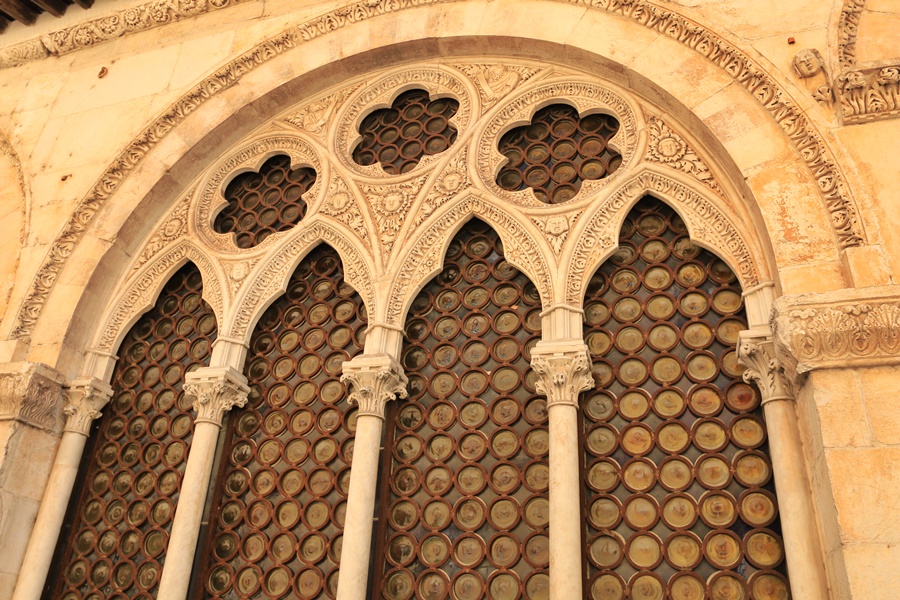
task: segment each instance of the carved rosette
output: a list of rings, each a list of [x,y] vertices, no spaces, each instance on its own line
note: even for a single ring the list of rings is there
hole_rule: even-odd
[[[409,381],[398,362],[386,355],[362,355],[344,363],[341,381],[348,383],[351,389],[349,401],[359,406],[358,416],[374,416],[383,420],[387,402],[394,399],[405,399],[408,395],[407,386]]]
[[[102,416],[101,411],[109,401],[113,393],[112,387],[100,380],[94,377],[75,380],[64,392],[67,399],[67,405],[63,408],[66,419],[63,431],[75,433],[88,436],[93,421]]]
[[[777,401],[793,401],[794,397],[791,384],[780,361],[775,354],[773,339],[769,336],[761,337],[743,334],[750,332],[741,332],[738,353],[739,362],[748,368],[744,371],[743,378],[745,382],[756,384],[760,392],[762,404]]]
[[[183,387],[184,394],[195,398],[192,405],[197,414],[195,423],[208,422],[220,427],[222,423],[225,412],[235,407],[245,407],[249,390],[246,377],[231,367],[225,368],[201,368],[187,374],[185,383]]]
[[[546,395],[548,409],[554,406],[569,406],[577,408],[579,392],[591,390],[595,384],[591,374],[591,362],[586,348],[581,350],[559,352],[551,351],[539,353],[533,352],[531,367],[538,376],[535,386],[537,393]]]

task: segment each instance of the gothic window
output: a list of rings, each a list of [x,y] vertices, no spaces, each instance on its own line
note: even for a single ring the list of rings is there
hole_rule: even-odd
[[[501,600],[521,597],[547,598],[548,586],[548,441],[546,399],[535,394],[534,378],[530,368],[530,350],[540,337],[540,299],[536,289],[524,275],[506,261],[498,234],[479,221],[470,221],[452,241],[446,254],[444,270],[414,299],[407,322],[402,360],[409,379],[409,400],[389,405],[383,469],[380,516],[372,597],[393,600],[444,598]]]
[[[252,335],[245,370],[251,389],[247,407],[230,413],[219,477],[213,497],[209,529],[203,554],[205,564],[195,597],[222,598],[335,598],[357,411],[348,404],[346,390],[340,379],[343,362],[363,350],[367,315],[360,296],[344,281],[339,255],[328,246],[319,246],[296,268],[285,293],[263,314]]]
[[[408,172],[415,167],[424,155],[434,155],[444,151],[457,139],[457,129],[448,122],[456,113],[459,107],[458,101],[447,98],[431,99],[427,91],[421,90],[411,90],[398,96],[389,109],[380,109],[373,112],[362,121],[358,130],[362,138],[353,151],[353,158],[356,163],[363,166],[379,163],[385,172],[394,175]]]
[[[497,185],[512,192],[531,188],[539,201],[551,204],[558,204],[573,199],[580,189],[583,181],[601,179],[615,172],[623,160],[621,155],[607,145],[619,129],[619,123],[614,117],[603,114],[593,114],[581,117],[576,109],[564,104],[554,104],[536,112],[530,124],[514,128],[500,139],[498,149],[508,160],[497,176]]]
[[[251,248],[261,243],[272,233],[288,230],[298,223],[306,213],[306,205],[301,196],[308,191],[316,181],[316,171],[307,167],[291,169],[289,156],[277,155],[264,162],[259,172],[248,172],[237,176],[226,187],[224,196],[229,204],[215,217],[214,230],[219,233],[234,233],[235,245],[240,248]]]
[[[742,381],[736,353],[737,333],[746,328],[741,290],[734,274],[720,259],[690,242],[684,223],[666,204],[645,197],[629,215],[621,230],[619,251],[594,275],[585,297],[585,333],[599,386],[583,402],[586,539],[587,597],[597,600],[642,599],[787,599],[788,591],[776,499],[758,391]]]
[[[216,319],[209,305],[201,299],[203,281],[197,268],[190,263],[173,275],[162,291],[155,306],[132,327],[122,343],[112,380],[114,393],[93,435],[79,472],[80,489],[75,490],[67,521],[71,528],[62,532],[55,570],[45,598],[56,600],[134,599],[149,600],[155,597],[193,431],[192,403],[181,393],[184,374],[209,362],[210,345],[216,336]]]

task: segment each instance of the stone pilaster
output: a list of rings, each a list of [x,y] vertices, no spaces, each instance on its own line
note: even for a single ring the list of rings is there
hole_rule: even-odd
[[[235,407],[242,407],[246,405],[249,389],[245,376],[232,367],[209,367],[199,369],[187,374],[183,388],[184,394],[195,398],[192,405],[197,414],[195,423],[211,423],[221,428],[225,412]]]
[[[408,394],[407,388],[408,380],[398,362],[387,355],[360,355],[344,364],[341,381],[350,384],[349,402],[359,405],[359,416],[370,415],[383,420],[387,402],[395,398],[404,399]]]

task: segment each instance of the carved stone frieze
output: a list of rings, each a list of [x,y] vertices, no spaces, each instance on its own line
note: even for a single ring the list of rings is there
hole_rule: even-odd
[[[234,368],[230,367],[204,367],[191,372],[186,375],[183,391],[186,396],[193,397],[192,407],[197,413],[195,423],[207,422],[221,427],[225,412],[235,407],[242,407],[246,405],[249,389],[246,377]]]
[[[865,7],[866,0],[845,0],[841,12],[838,27],[838,57],[841,68],[844,69],[854,66],[857,60],[856,55],[856,45],[861,14]]]
[[[385,406],[388,401],[395,399],[405,399],[408,395],[408,379],[397,361],[386,355],[368,355],[362,354],[344,363],[341,381],[347,383],[350,388],[349,401],[358,405],[358,416],[366,415],[384,419]]]
[[[160,251],[186,233],[188,229],[188,213],[195,188],[191,188],[184,196],[169,212],[160,226],[143,248],[138,258],[134,263],[132,269],[134,271],[138,270]]]
[[[67,401],[64,411],[66,418],[64,430],[88,436],[93,421],[102,416],[101,410],[106,406],[113,394],[113,389],[106,383],[96,378],[77,379],[66,387],[65,394]]]
[[[204,241],[218,252],[247,254],[249,250],[239,248],[234,244],[232,235],[216,233],[212,228],[213,212],[226,203],[223,192],[228,182],[240,173],[247,171],[257,171],[265,160],[277,154],[283,154],[290,157],[292,167],[311,166],[317,173],[316,181],[304,196],[311,209],[325,186],[322,180],[328,175],[324,171],[322,162],[316,149],[309,143],[301,138],[288,135],[268,135],[247,144],[218,163],[207,178],[203,181],[197,201],[195,228]],[[253,249],[256,250],[277,245],[277,238],[283,237],[284,231],[272,235]]]
[[[574,224],[584,211],[580,211],[559,214],[543,217],[531,217],[531,219],[544,234],[546,239],[558,258],[563,247]]]
[[[405,306],[413,299],[409,296],[425,278],[438,270],[442,262],[441,252],[446,239],[459,224],[473,215],[480,217],[498,232],[503,242],[505,258],[531,278],[540,294],[544,306],[552,305],[553,289],[551,273],[537,239],[516,219],[509,213],[490,202],[470,194],[456,203],[440,215],[438,219],[423,231],[417,234],[415,244],[406,256],[393,283],[384,321],[391,325],[401,325]]]
[[[601,258],[617,245],[619,227],[624,216],[623,211],[628,210],[635,200],[648,192],[666,200],[676,207],[690,229],[693,239],[701,242],[716,253],[735,269],[744,289],[755,286],[761,280],[756,264],[763,259],[752,254],[744,237],[730,219],[710,201],[685,185],[656,172],[645,171],[629,180],[601,204],[589,218],[574,248],[567,275],[567,301],[575,306],[580,303],[587,280],[597,267]]]
[[[378,229],[383,258],[386,262],[392,251],[401,229],[406,221],[411,205],[420,191],[427,177],[423,176],[397,184],[384,186],[378,185],[361,185],[368,200],[368,204],[373,211]]]
[[[267,259],[265,265],[245,286],[246,293],[236,300],[238,304],[232,318],[228,337],[242,339],[246,336],[250,324],[263,304],[283,290],[283,285],[293,271],[298,261],[295,259],[323,240],[337,250],[342,259],[345,280],[360,293],[365,304],[370,311],[374,305],[374,277],[369,267],[369,263],[351,238],[330,224],[319,222],[315,222],[304,228]]]
[[[284,121],[304,131],[314,135],[320,139],[324,139],[327,127],[335,112],[349,96],[359,88],[361,84],[354,84],[308,104],[284,119]]]
[[[537,376],[535,383],[536,393],[546,395],[548,409],[557,406],[570,406],[574,408],[578,408],[578,397],[580,393],[594,388],[595,384],[591,372],[591,363],[586,347],[576,350],[550,348],[542,349],[539,344],[532,353],[531,366]]]
[[[396,177],[385,173],[379,164],[364,166],[357,164],[350,156],[360,135],[357,127],[363,116],[377,109],[389,107],[396,96],[405,91],[416,88],[426,90],[432,99],[439,97],[451,97],[459,102],[459,109],[449,120],[462,137],[474,115],[477,108],[473,103],[472,95],[462,75],[447,67],[424,66],[415,68],[407,68],[384,76],[366,85],[349,97],[344,106],[338,113],[334,145],[337,156],[344,167],[364,178],[381,179]],[[421,173],[440,160],[440,155],[425,155],[409,174]]]
[[[609,141],[609,146],[622,155],[622,165],[618,172],[626,171],[636,152],[638,137],[638,121],[635,110],[625,96],[609,86],[600,84],[594,81],[578,80],[568,77],[564,80],[550,81],[515,94],[503,103],[494,115],[484,126],[474,156],[473,171],[478,173],[483,183],[494,195],[519,205],[529,207],[542,207],[546,206],[535,198],[530,189],[518,191],[508,191],[496,184],[495,176],[507,159],[497,148],[499,135],[513,126],[528,123],[539,107],[558,101],[575,107],[582,116],[590,112],[605,112],[614,115],[620,124],[619,130]],[[615,173],[603,179],[583,181],[575,202],[589,198],[593,192],[607,186],[617,178]]]
[[[23,363],[7,363],[0,373],[0,421],[15,420],[42,429],[59,433],[63,424],[63,385],[64,379],[61,374],[48,366],[40,363]]]
[[[773,341],[770,336],[755,336],[749,331],[740,332],[740,338],[737,350],[739,362],[747,368],[742,375],[745,382],[755,384],[759,390],[762,404],[777,401],[794,401],[794,395],[791,385],[781,361],[777,358]]]
[[[795,370],[800,373],[819,368],[849,368],[861,366],[894,365],[900,364],[900,286],[888,286],[883,288],[867,288],[806,296],[784,296],[776,300],[774,318],[775,330],[779,347],[785,349],[784,354],[796,361]]]
[[[356,197],[345,180],[335,173],[332,178],[327,194],[320,209],[320,213],[333,217],[348,227],[362,240],[366,247],[371,248],[371,243],[368,228],[358,201]]]
[[[452,158],[443,170],[416,211],[414,218],[413,226],[417,227],[449,200],[465,190],[470,186],[471,180],[468,173],[467,160],[468,149],[463,149]]]
[[[465,64],[455,65],[458,69],[466,74],[476,84],[482,103],[483,110],[487,110],[495,105],[520,85],[530,79],[539,72],[539,68],[523,65],[513,65],[501,63],[493,63],[489,64],[479,63],[477,64]]]
[[[900,116],[900,65],[886,66],[851,70],[843,73],[839,76],[835,85],[835,90],[842,115],[844,124],[862,123],[874,120]]]
[[[114,347],[124,333],[123,328],[137,316],[150,307],[155,297],[172,273],[187,260],[192,261],[199,269],[203,277],[203,298],[208,301],[220,324],[224,311],[223,291],[217,275],[217,267],[209,256],[188,240],[183,240],[146,265],[125,284],[125,292],[114,302],[111,314],[104,320],[100,337],[96,344],[97,349],[109,352],[115,351]]]
[[[649,141],[647,151],[646,160],[667,166],[690,175],[724,198],[724,194],[720,186],[713,176],[706,164],[679,134],[675,132],[659,117],[652,116],[648,118]]]

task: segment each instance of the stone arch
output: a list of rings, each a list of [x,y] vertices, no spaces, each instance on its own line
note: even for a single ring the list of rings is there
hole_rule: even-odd
[[[0,187],[0,246],[0,256],[5,257],[0,263],[0,304],[8,309],[13,308],[10,303],[21,251],[24,245],[28,216],[28,196],[22,166],[15,148],[0,133],[0,180],[6,183]],[[0,319],[10,316],[0,312]]]
[[[383,319],[387,325],[402,326],[410,305],[422,287],[443,268],[443,258],[452,239],[465,223],[473,218],[481,219],[497,232],[504,246],[504,253],[507,260],[523,272],[537,286],[543,307],[552,306],[554,295],[554,283],[550,268],[552,252],[543,239],[525,217],[504,209],[502,205],[489,202],[474,194],[469,194],[446,206],[432,218],[430,226],[420,233],[417,241],[399,262]]]
[[[294,232],[281,243],[280,248],[254,269],[244,282],[222,329],[231,338],[248,342],[257,322],[267,307],[285,292],[289,281],[296,267],[314,248],[323,243],[337,250],[342,262],[346,281],[359,293],[370,315],[377,314],[377,304],[373,279],[374,268],[370,261],[368,252],[358,246],[357,238],[342,225],[316,218]]]

